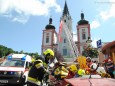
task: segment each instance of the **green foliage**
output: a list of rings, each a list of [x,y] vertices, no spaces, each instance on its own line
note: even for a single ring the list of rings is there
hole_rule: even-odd
[[[0,57],[5,56],[11,53],[15,53],[14,52],[11,48],[8,48],[2,45],[0,45]]]
[[[12,53],[14,53],[19,54],[17,53],[22,54],[27,54],[35,58],[38,58],[39,56],[40,55],[36,52],[37,53],[32,53],[24,52],[23,50],[19,51],[21,52],[15,51],[13,49],[5,47],[7,46],[0,45],[0,58],[4,56],[6,56]]]
[[[88,48],[85,48],[82,54],[82,55],[86,57],[97,58],[98,57],[98,53],[97,49],[94,48],[90,46],[86,47]]]

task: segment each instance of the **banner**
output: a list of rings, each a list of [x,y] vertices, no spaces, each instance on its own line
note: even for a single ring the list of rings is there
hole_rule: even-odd
[[[61,38],[62,28],[63,22],[61,20],[60,24],[58,36],[59,42],[62,42],[62,36]]]

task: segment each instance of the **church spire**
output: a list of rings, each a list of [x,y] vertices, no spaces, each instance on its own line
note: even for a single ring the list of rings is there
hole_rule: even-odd
[[[69,12],[68,7],[66,1],[67,0],[65,0],[65,4],[63,12],[63,17],[65,15],[69,15]]]
[[[52,24],[52,18],[50,16],[49,23],[50,24]]]
[[[85,13],[81,12],[81,20],[85,19],[84,18],[84,14]]]

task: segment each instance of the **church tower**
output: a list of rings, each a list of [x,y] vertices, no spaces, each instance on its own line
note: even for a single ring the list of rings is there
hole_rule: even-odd
[[[49,48],[53,50],[57,49],[57,34],[55,30],[55,26],[52,25],[52,18],[49,19],[49,23],[50,24],[46,25],[45,30],[43,30],[42,43],[42,51],[41,49],[42,53],[47,49]]]
[[[90,32],[90,25],[88,21],[84,19],[84,13],[81,13],[81,19],[79,22],[78,20],[77,31],[78,45],[78,50],[81,55],[84,50],[85,45],[86,47],[86,41],[91,37]]]
[[[72,34],[72,19],[71,19],[71,16],[70,17],[69,10],[68,10],[68,7],[66,1],[65,1],[64,9],[63,9],[63,14],[62,14],[62,17],[60,18],[60,28],[59,29],[61,29],[59,30],[59,35],[61,37],[61,41],[58,40],[58,50],[61,53],[61,55],[63,55],[64,57],[70,57],[71,55],[70,54],[72,53],[70,51],[71,51],[69,46],[70,46],[67,39],[67,35],[65,33],[64,29],[66,30],[68,28],[70,32]],[[66,25],[66,27],[63,26],[63,24]],[[66,27],[68,27],[66,28]],[[58,38],[58,39],[60,39]],[[61,31],[61,32],[60,32]]]

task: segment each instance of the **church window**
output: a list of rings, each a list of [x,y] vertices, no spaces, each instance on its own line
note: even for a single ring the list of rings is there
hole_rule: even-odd
[[[66,56],[67,56],[67,49],[63,49],[63,55]]]
[[[66,43],[66,39],[64,39],[64,43]]]
[[[82,39],[86,39],[86,34],[85,29],[82,29]]]
[[[46,43],[49,43],[49,33],[47,33],[46,36]]]
[[[82,38],[85,39],[86,39],[86,35],[84,34],[82,34]]]
[[[49,37],[50,36],[46,37],[46,43],[49,43]]]
[[[66,22],[66,20],[63,21]]]
[[[46,33],[46,36],[49,36],[49,33]]]

